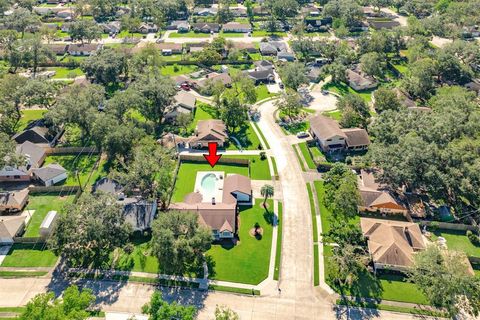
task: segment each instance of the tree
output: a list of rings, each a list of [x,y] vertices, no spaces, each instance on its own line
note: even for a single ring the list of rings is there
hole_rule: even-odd
[[[248,119],[247,112],[247,108],[245,104],[241,102],[240,98],[234,93],[229,91],[223,94],[220,99],[220,117],[225,123],[227,130],[234,132],[238,128],[242,127]]]
[[[363,17],[363,12],[361,7],[355,1],[351,0],[334,0],[328,2],[324,7],[324,15],[339,19],[346,27],[351,27],[355,26],[359,24]]]
[[[139,111],[140,111],[145,118],[150,120],[158,126],[161,124],[164,114],[166,108],[172,104],[173,99],[177,92],[174,83],[169,77],[163,76],[155,72],[153,75],[146,74],[137,79],[133,83],[131,87],[134,91],[138,93],[143,100]]]
[[[324,175],[325,184],[325,203],[337,220],[348,220],[358,215],[358,206],[360,203],[360,195],[358,190],[357,179],[356,175],[344,164],[340,163],[336,163],[332,166],[331,170]]]
[[[32,13],[27,9],[20,7],[13,10],[12,14],[5,17],[5,26],[9,29],[15,30],[21,33],[21,37],[23,38],[26,30],[28,27],[35,26],[40,24],[40,22],[37,15]]]
[[[222,58],[221,54],[216,51],[215,49],[210,46],[207,46],[200,51],[194,52],[192,55],[193,58],[200,63],[208,65],[218,64],[222,59]]]
[[[81,41],[82,45],[86,41],[89,43],[93,41],[101,38],[102,31],[99,25],[93,20],[80,19],[71,23],[68,33],[74,42],[76,40]]]
[[[360,64],[362,71],[368,75],[373,76],[379,78],[383,78],[385,73],[386,65],[385,59],[379,53],[375,52],[370,52],[361,56],[360,60]]]
[[[121,123],[127,122],[128,118],[127,114],[129,110],[138,110],[141,108],[143,99],[137,91],[133,90],[128,90],[123,91],[116,91],[112,97],[112,98],[108,100],[105,106],[105,112],[112,115]]]
[[[375,99],[374,104],[374,108],[377,113],[381,113],[387,110],[391,110],[398,111],[402,106],[402,105],[395,91],[384,87],[381,87],[374,92]]]
[[[16,165],[22,163],[23,157],[17,154],[15,150],[16,145],[5,132],[0,131],[0,168],[2,168],[6,165]]]
[[[332,78],[332,82],[337,83],[346,82],[346,72],[347,68],[342,64],[338,62],[333,62],[333,63],[326,65],[322,68],[322,73],[325,75],[331,75]]]
[[[121,26],[123,30],[126,30],[131,34],[138,30],[142,23],[142,20],[138,17],[136,17],[128,15],[124,15],[121,19]]]
[[[175,302],[169,303],[163,300],[161,292],[155,291],[152,296],[150,302],[142,307],[142,313],[150,315],[149,320],[163,320],[167,319],[188,320],[194,320],[197,310],[194,306],[184,306],[180,305]]]
[[[76,125],[82,130],[82,139],[90,137],[91,131],[96,118],[98,114],[98,107],[104,104],[105,96],[105,90],[100,85],[91,85],[84,86],[76,85],[70,86],[67,92],[66,92],[57,99],[57,103],[45,114],[45,118],[58,127],[65,124]]]
[[[408,70],[405,76],[404,80],[402,84],[406,91],[413,96],[423,99],[428,99],[432,94],[435,87],[434,77],[437,73],[437,68],[435,63],[432,59],[426,58],[414,62],[411,64],[409,64]]]
[[[56,254],[61,254],[68,264],[72,266],[81,266],[85,267],[94,266],[99,266],[108,262],[110,253],[116,248],[121,247],[127,243],[128,237],[132,230],[131,225],[126,222],[123,213],[123,208],[112,195],[106,194],[102,194],[92,195],[85,192],[75,204],[70,204],[65,207],[67,214],[59,216],[52,235],[49,240],[49,245]]]
[[[436,306],[446,308],[452,318],[461,311],[466,311],[471,316],[478,316],[480,309],[480,279],[470,275],[467,270],[467,265],[468,261],[466,257],[463,253],[452,251],[447,251],[440,249],[436,246],[432,245],[427,247],[427,249],[415,255],[414,259],[415,261],[410,273],[410,278],[420,289],[431,303]],[[459,310],[459,304],[464,298],[468,301],[470,307],[466,310]]]
[[[360,95],[356,94],[348,94],[339,98],[337,105],[338,109],[342,112],[342,117],[340,123],[344,128],[359,127],[366,128],[370,117],[369,109],[365,102]]]
[[[160,146],[152,139],[145,138],[139,142],[133,151],[133,157],[127,162],[122,164],[122,170],[112,172],[111,176],[120,182],[127,194],[133,194],[133,192],[140,192],[144,198],[153,199],[160,201],[162,208],[166,208],[171,190],[173,186],[173,165],[172,156],[169,151]]]
[[[49,60],[53,60],[54,56],[53,52],[43,44],[41,39],[38,35],[31,38],[27,39],[21,41],[21,45],[22,49],[21,51],[22,63],[24,67],[32,67],[33,77],[35,78],[39,65]]]
[[[441,51],[440,51],[437,57],[436,62],[437,62],[438,78],[443,82],[452,83],[463,84],[467,82],[472,78],[473,72],[469,66],[462,64],[460,60],[455,55]]]
[[[276,104],[275,102],[277,108],[291,119],[294,116],[298,115],[301,111],[303,107],[302,103],[301,105],[300,97],[298,93],[292,90],[288,90],[281,94],[282,95],[281,99],[277,100]]]
[[[194,270],[202,265],[204,261],[204,254],[211,246],[212,233],[210,229],[199,225],[197,214],[192,212],[184,212],[170,211],[162,214],[152,223],[152,248],[153,252],[158,259],[160,267],[163,273],[182,275],[188,270]]]
[[[125,161],[131,158],[133,148],[143,137],[145,133],[142,129],[137,127],[131,122],[122,123],[111,114],[99,114],[96,118],[92,126],[92,137],[98,149],[106,153],[109,159],[113,159],[117,158],[122,161]]]
[[[368,256],[363,247],[350,244],[345,244],[341,246],[335,246],[332,250],[332,256],[327,258],[329,267],[327,276],[332,282],[338,286],[342,294],[346,294],[343,291],[347,285],[351,285],[359,279],[359,275],[366,272],[366,266],[368,263]]]
[[[138,53],[134,55],[130,61],[133,71],[133,75],[135,78],[144,76],[145,74],[149,74],[157,71],[161,67],[163,63],[163,59],[156,47],[151,43],[147,43]]]
[[[235,75],[234,74],[233,79],[232,87],[236,92],[237,96],[240,98],[243,103],[254,104],[257,100],[257,96],[256,87],[254,81],[246,76],[244,73],[239,73]]]
[[[274,187],[271,185],[265,184],[261,189],[261,194],[264,198],[263,206],[266,207],[266,203],[267,199],[273,197],[274,195]]]
[[[177,125],[184,130],[185,134],[187,132],[189,127],[193,120],[191,115],[186,113],[182,113],[178,114],[175,120],[176,125]]]
[[[50,292],[36,295],[27,304],[24,311],[20,315],[19,319],[24,320],[49,319],[75,319],[80,320],[89,318],[91,314],[86,310],[91,307],[95,299],[91,289],[84,289],[80,291],[78,287],[74,285],[67,288],[63,293],[62,298],[55,299],[55,295],[54,292]]]
[[[238,314],[226,306],[218,306],[217,304],[215,311],[215,320],[240,320]]]
[[[114,83],[119,83],[121,75],[126,73],[127,67],[127,57],[120,51],[109,48],[105,48],[91,56],[81,63],[81,68],[85,73],[88,78],[92,79],[97,83],[99,83],[105,86]]]
[[[284,66],[280,68],[279,72],[283,82],[285,86],[294,90],[297,90],[300,85],[309,83],[306,73],[306,70],[304,65],[298,62],[294,62],[292,63],[288,63]]]
[[[21,117],[19,113],[12,102],[3,100],[0,100],[0,115],[1,113],[0,122],[0,132],[5,133],[9,135],[13,135],[16,131],[16,127]]]

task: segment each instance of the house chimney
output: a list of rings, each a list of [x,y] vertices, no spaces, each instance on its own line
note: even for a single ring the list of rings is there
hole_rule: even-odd
[[[215,197],[212,197],[212,205],[215,205],[216,204]]]

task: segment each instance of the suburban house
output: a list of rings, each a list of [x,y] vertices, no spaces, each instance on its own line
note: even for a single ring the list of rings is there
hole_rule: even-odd
[[[273,71],[273,69],[260,69],[262,70],[246,71],[245,70],[246,75],[255,82],[256,85],[263,83],[267,84],[270,83],[274,83],[275,81],[275,77]]]
[[[71,9],[63,9],[65,10],[58,11],[56,14],[57,17],[66,20],[71,20],[73,17],[73,10]]]
[[[252,31],[252,28],[250,24],[233,22],[229,22],[225,24],[224,24],[222,28],[223,32],[228,32],[243,33],[247,33]]]
[[[179,203],[174,203],[170,205],[170,209],[173,210],[188,212],[194,212],[198,214],[199,223],[212,229],[213,238],[216,240],[225,239],[231,239],[235,236],[238,227],[237,218],[238,204],[250,204],[252,200],[252,188],[250,178],[242,175],[234,174],[230,174],[223,178],[222,202],[215,201],[215,198],[209,199],[203,199],[203,195],[199,192],[193,192],[186,195],[183,202]]]
[[[196,103],[196,97],[192,94],[184,91],[180,91],[175,95],[174,100],[175,100],[174,104],[167,108],[166,112],[164,116],[165,120],[168,121],[174,122],[176,118],[179,114],[188,114],[192,117],[194,112]]]
[[[192,25],[193,31],[203,33],[212,33],[210,32],[218,33],[220,30],[220,24],[216,23],[193,23]]]
[[[319,146],[324,152],[328,152],[344,150],[366,150],[370,144],[368,134],[365,129],[357,128],[341,129],[337,121],[328,117],[322,115],[318,115],[310,118],[310,128],[309,130],[311,135],[317,142]]]
[[[146,200],[141,197],[125,197],[122,186],[115,180],[105,177],[103,177],[94,184],[92,188],[92,193],[106,193],[114,195],[117,199],[117,203],[123,206],[123,214],[126,220],[132,227],[134,231],[143,231],[149,229],[155,217],[157,210],[157,205],[156,201],[150,201]]]
[[[52,163],[40,168],[32,170],[32,178],[40,183],[45,186],[51,186],[63,181],[67,179],[68,175],[67,170],[60,165],[56,163]]]
[[[191,26],[187,20],[175,20],[177,21],[172,21],[168,27],[169,30],[176,30],[179,32],[187,32],[189,31]]]
[[[475,80],[465,84],[464,87],[468,90],[473,92],[478,96],[480,96],[480,80],[477,79]]]
[[[72,25],[72,23],[70,22],[65,22],[65,24],[64,22],[60,28],[62,32],[69,32]]]
[[[62,55],[62,56],[66,54],[68,50],[68,45],[66,44],[45,44],[46,47],[56,55]]]
[[[233,43],[233,48],[234,48],[240,51],[244,51],[250,53],[256,53],[259,51],[255,46],[253,43],[241,42],[236,42],[238,41],[234,42]]]
[[[372,19],[367,19],[368,25],[372,28],[376,30],[385,29],[392,29],[397,27],[401,25],[400,24],[398,21],[385,19],[386,20]]]
[[[359,91],[373,89],[377,87],[378,86],[378,82],[372,77],[364,74],[356,69],[355,70],[349,69],[347,69],[346,74],[348,84],[355,90]]]
[[[102,48],[103,44],[90,43],[87,43],[83,44],[70,44],[68,48],[68,53],[73,56],[89,56],[97,51]]]
[[[360,218],[360,224],[363,235],[367,238],[368,248],[375,270],[386,269],[400,271],[405,271],[413,265],[415,253],[425,249],[426,247],[420,228],[417,223],[392,220],[387,220],[367,218]]]
[[[22,144],[27,141],[41,146],[50,147],[54,146],[64,131],[56,132],[46,126],[43,121],[39,120],[28,125],[25,130],[16,134],[12,138],[18,144]]]
[[[210,81],[215,82],[220,81],[227,87],[229,87],[232,83],[232,79],[228,73],[219,73],[214,72],[207,74],[204,78],[193,83],[196,85],[196,86],[202,88],[206,86]]]
[[[40,147],[40,146],[29,141],[26,141],[20,145],[17,145],[16,149],[16,153],[24,156],[26,163],[26,169],[28,170],[31,168],[37,168],[41,167],[46,157],[46,153],[44,148]]]
[[[254,65],[255,65],[257,70],[269,70],[274,69],[274,66],[272,62],[267,60],[261,60],[257,61],[254,61]]]
[[[229,10],[232,15],[232,16],[237,17],[247,17],[247,9],[242,7],[231,7]]]
[[[110,34],[116,34],[120,32],[121,30],[121,22],[119,21],[110,21],[112,22],[105,23],[100,25],[103,29],[104,32]]]
[[[138,32],[143,34],[154,33],[158,32],[158,30],[159,30],[157,25],[153,23],[142,23],[138,28],[137,30]]]
[[[0,216],[0,244],[13,244],[13,238],[21,235],[24,232],[26,216],[22,215],[10,215],[8,216]]]
[[[214,16],[216,15],[218,11],[217,9],[212,7],[208,8],[204,8],[200,7],[194,9],[194,15],[205,17],[210,16]]]
[[[163,42],[161,43],[157,43],[154,45],[160,52],[161,50],[162,55],[182,54],[183,50],[183,46],[182,44],[172,43],[167,43]]]
[[[283,51],[287,52],[287,47],[285,43],[278,41],[270,41],[268,42],[260,42],[260,51],[262,55],[277,55],[277,53]]]
[[[270,12],[268,8],[263,6],[256,6],[254,7],[253,8],[253,12],[255,16],[266,16],[270,14]]]
[[[228,138],[226,127],[222,120],[214,119],[208,120],[202,120],[198,121],[197,126],[195,131],[195,135],[190,138],[189,142],[190,148],[207,148],[209,142],[216,142],[220,148],[223,148]]]
[[[7,165],[0,170],[0,182],[26,182],[30,181],[31,177],[31,176],[28,170],[24,167],[19,167]]]
[[[295,61],[296,58],[294,53],[285,51],[281,51],[277,53],[277,59],[279,60],[291,62]]]
[[[410,220],[411,218],[408,209],[397,201],[388,191],[385,187],[376,181],[373,171],[361,170],[359,177],[358,184],[361,200],[361,204],[359,207],[359,211],[374,212],[384,214],[401,214]]]
[[[24,189],[22,190],[6,192],[0,192],[0,212],[17,212],[23,210],[23,209],[27,203],[29,196],[29,189]]]

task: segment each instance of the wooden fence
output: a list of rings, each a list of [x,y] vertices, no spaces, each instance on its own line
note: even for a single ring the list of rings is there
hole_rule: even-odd
[[[56,147],[54,148],[45,148],[45,151],[47,155],[76,155],[95,154],[99,154],[99,151],[94,147]]]
[[[421,220],[419,221],[414,221],[418,223],[419,223],[420,226],[435,227],[442,229],[458,231],[466,231],[468,230],[475,231],[477,230],[475,226],[462,224],[450,223],[434,221],[427,221]]]
[[[80,190],[79,186],[31,186],[28,188],[30,194],[47,193],[54,193],[61,194],[59,193],[65,194],[76,193]]]
[[[27,244],[41,244],[45,243],[45,239],[40,237],[13,237],[13,239],[14,243]]]
[[[249,159],[229,158],[221,157],[218,161],[219,164],[234,164],[238,165],[249,166],[250,162],[250,160]],[[198,156],[194,155],[180,155],[179,157],[180,161],[201,162],[206,162],[206,161],[202,154]]]

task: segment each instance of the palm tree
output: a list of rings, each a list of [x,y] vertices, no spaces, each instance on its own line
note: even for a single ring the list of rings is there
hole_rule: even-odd
[[[261,194],[264,198],[263,206],[265,207],[266,205],[267,198],[273,197],[274,195],[274,187],[270,185],[266,184],[261,189]]]

